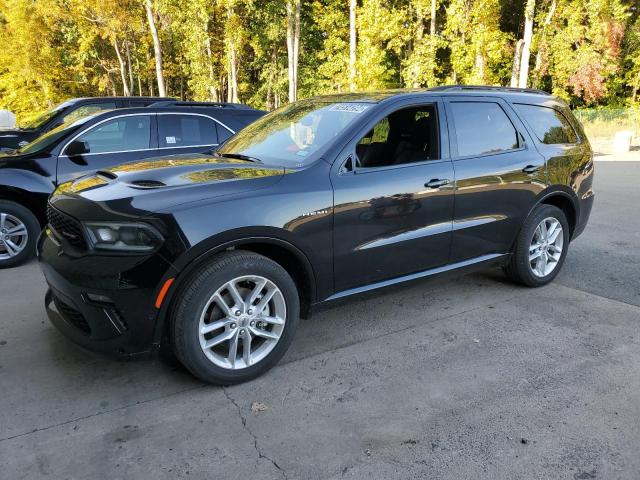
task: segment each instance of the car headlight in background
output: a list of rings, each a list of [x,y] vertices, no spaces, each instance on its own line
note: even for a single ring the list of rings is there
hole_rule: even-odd
[[[84,224],[92,244],[95,249],[129,252],[144,252],[151,251],[159,247],[163,240],[162,236],[150,225],[135,223],[94,222]]]

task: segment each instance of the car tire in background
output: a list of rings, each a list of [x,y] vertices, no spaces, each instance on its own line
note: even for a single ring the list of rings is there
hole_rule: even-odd
[[[509,262],[504,269],[507,276],[515,282],[531,287],[538,287],[548,284],[556,277],[563,265],[568,249],[570,238],[570,231],[566,217],[562,210],[554,206],[541,204],[533,210],[525,221],[519,233]]]
[[[6,200],[0,200],[0,268],[6,268],[18,266],[31,258],[35,255],[36,245],[37,238],[41,230],[39,222],[31,211],[18,203]]]
[[[246,251],[229,251],[218,255],[190,276],[176,294],[176,300],[171,309],[170,338],[176,356],[191,373],[206,382],[223,385],[241,383],[252,379],[266,372],[280,360],[288,348],[294,336],[299,320],[300,307],[298,291],[294,282],[285,269],[275,262],[261,255]]]

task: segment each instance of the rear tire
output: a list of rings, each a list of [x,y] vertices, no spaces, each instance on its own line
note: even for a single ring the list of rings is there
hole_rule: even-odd
[[[30,259],[35,255],[37,238],[41,230],[39,222],[31,211],[18,203],[6,200],[0,200],[0,268],[8,268],[17,266],[25,262]]]
[[[180,291],[172,312],[170,330],[171,340],[176,356],[192,374],[208,383],[226,385],[245,382],[263,374],[277,363],[287,350],[294,336],[299,320],[300,309],[298,292],[295,283],[283,267],[268,258],[251,252],[235,251],[222,253],[191,275]]]
[[[516,243],[509,262],[504,269],[507,276],[513,281],[529,287],[539,287],[549,283],[556,277],[563,265],[569,245],[570,235],[569,227],[565,214],[558,208],[554,206],[541,204],[536,207],[525,221],[517,238]]]

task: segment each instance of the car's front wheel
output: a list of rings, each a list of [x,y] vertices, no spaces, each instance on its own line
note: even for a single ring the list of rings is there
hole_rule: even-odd
[[[569,244],[569,226],[565,215],[561,209],[551,205],[538,205],[525,221],[519,234],[511,259],[505,270],[506,274],[514,281],[532,287],[536,287],[545,285],[552,281],[559,272],[564,262]]]
[[[221,254],[192,275],[180,292],[173,310],[171,329],[172,341],[176,355],[189,371],[199,378],[210,383],[226,385],[244,382],[257,377],[272,367],[285,353],[293,338],[299,319],[299,299],[296,285],[284,268],[266,257],[251,252],[235,251]]]
[[[19,265],[23,263],[34,256],[37,237],[40,231],[40,225],[38,221],[31,211],[25,207],[12,201],[0,200],[0,268],[7,268]]]

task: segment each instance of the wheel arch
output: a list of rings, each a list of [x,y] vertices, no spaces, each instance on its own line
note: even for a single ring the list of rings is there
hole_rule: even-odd
[[[23,206],[33,213],[42,228],[47,223],[46,218],[46,197],[43,193],[42,199],[37,198],[34,194],[16,188],[0,185],[0,200],[4,200],[14,202]]]
[[[222,252],[233,250],[244,250],[259,254],[271,259],[283,267],[291,276],[297,286],[300,299],[300,314],[302,318],[309,318],[311,311],[311,306],[316,300],[316,279],[312,265],[307,256],[303,251],[292,243],[276,236],[268,235],[253,235],[251,236],[244,236],[207,246],[205,250],[199,253],[181,268],[175,278],[158,314],[156,329],[154,336],[154,344],[158,345],[163,342],[169,324],[168,320],[174,304],[174,300],[180,292],[193,272]],[[161,283],[162,284],[168,279],[164,278]]]
[[[570,238],[572,237],[576,227],[579,216],[579,204],[575,193],[569,188],[557,187],[546,191],[538,200],[530,212],[538,205],[543,204],[555,206],[563,211],[569,224],[570,234]]]

